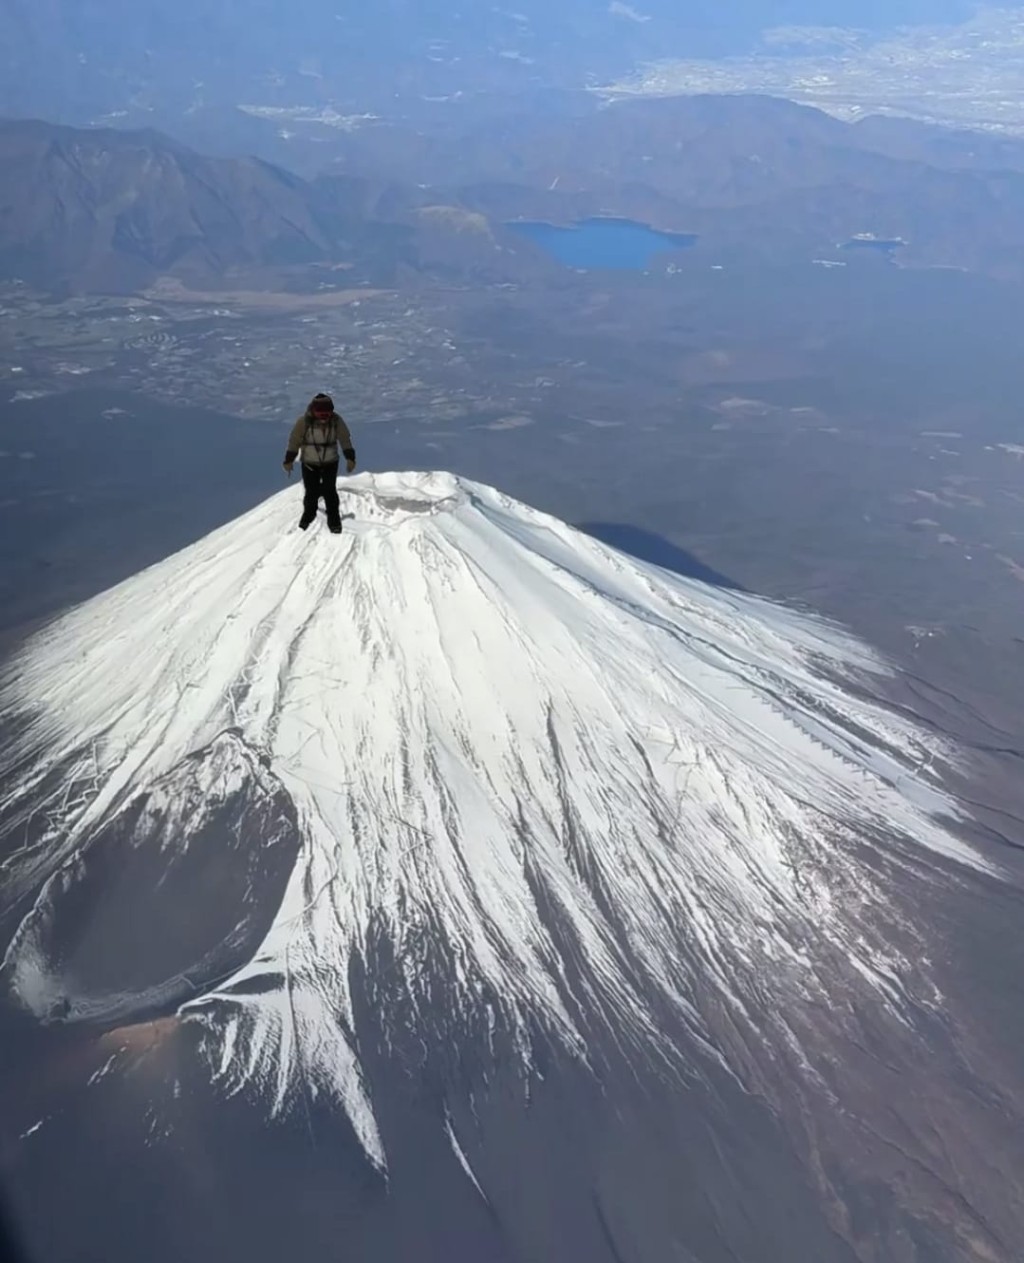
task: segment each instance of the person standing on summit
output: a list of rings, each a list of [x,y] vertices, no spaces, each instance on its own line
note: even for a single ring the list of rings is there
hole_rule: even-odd
[[[349,430],[343,418],[335,410],[333,401],[328,394],[318,393],[295,423],[289,437],[283,467],[290,476],[296,457],[301,455],[301,468],[304,487],[303,511],[298,526],[304,531],[315,520],[320,496],[324,499],[329,530],[334,534],[342,531],[337,483],[339,464],[339,448],[346,461],[346,470],[350,473],[355,469],[356,457]]]

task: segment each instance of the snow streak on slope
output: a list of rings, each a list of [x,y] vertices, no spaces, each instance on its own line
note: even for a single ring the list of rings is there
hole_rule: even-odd
[[[294,803],[302,849],[274,924],[249,964],[186,1009],[217,1036],[216,1071],[230,1086],[262,1085],[281,1109],[307,1090],[339,1098],[373,1160],[385,1161],[359,1058],[353,979],[363,961],[388,947],[389,979],[376,979],[383,1028],[408,1019],[486,1042],[504,1031],[527,1065],[538,1029],[588,1057],[588,1035],[599,1023],[624,1042],[662,1053],[658,1011],[667,1005],[711,1044],[700,1000],[710,985],[724,1008],[742,1016],[753,980],[779,1010],[822,987],[826,956],[844,957],[881,1003],[899,1008],[901,963],[872,926],[871,909],[885,900],[856,858],[865,841],[903,840],[976,867],[982,862],[940,824],[958,812],[929,771],[935,751],[909,726],[841,685],[851,672],[885,668],[838,629],[753,597],[722,591],[645,566],[484,486],[440,474],[360,475],[343,483],[344,535],[295,531],[295,493],[285,492],[206,539],[74,611],[28,645],[5,682],[4,705],[25,720],[4,767],[31,768],[5,806],[5,819],[47,804],[47,834],[20,860],[23,885],[55,880],[106,824],[193,756],[229,734],[265,766]],[[28,1006],[40,988],[32,920],[45,915],[46,885],[8,952],[5,969]]]

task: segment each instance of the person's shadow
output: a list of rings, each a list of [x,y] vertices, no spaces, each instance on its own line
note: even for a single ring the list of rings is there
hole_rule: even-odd
[[[742,586],[656,533],[627,523],[584,522],[577,524],[578,528],[597,540],[645,562],[659,566],[680,575],[734,591],[747,591]]]

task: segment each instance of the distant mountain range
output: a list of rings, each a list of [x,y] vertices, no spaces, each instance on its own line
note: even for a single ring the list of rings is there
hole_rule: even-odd
[[[399,257],[401,232],[368,223],[362,210],[387,192],[373,189],[368,181],[336,180],[319,190],[293,174],[255,158],[226,159],[206,157],[156,132],[125,132],[112,129],[73,129],[36,121],[0,122],[0,275],[47,287],[126,292],[145,287],[162,274],[204,283],[238,268],[375,257],[383,245],[389,258]]]
[[[207,157],[156,132],[69,128],[37,121],[0,122],[0,275],[51,288],[130,293],[166,275],[206,285],[239,270],[325,262],[348,262],[352,279],[391,282],[399,266],[468,280],[527,281],[550,266],[537,249],[509,239],[503,224],[518,217],[567,223],[589,215],[615,214],[699,237],[696,259],[785,263],[832,256],[854,237],[904,241],[897,256],[904,265],[956,267],[1009,279],[1024,279],[1024,144],[881,118],[849,125],[809,108],[764,97],[691,97],[584,107],[540,123],[535,114],[428,132],[381,124],[353,132],[339,144],[340,161],[319,177],[308,180],[258,158]]]
[[[267,287],[266,270],[311,263],[345,263],[345,281],[391,283],[398,268],[424,269],[450,276],[507,279],[508,264],[502,261],[486,219],[424,185],[390,182],[385,178],[332,173],[311,182],[257,158],[226,158],[205,156],[157,132],[73,128],[32,120],[0,122],[0,276],[55,291],[127,293],[144,289],[162,277],[173,277],[203,287],[242,273],[264,272],[260,287]],[[548,265],[527,259],[515,264],[518,275],[527,275]]]
[[[343,162],[347,172],[365,174],[391,173],[413,183],[443,172],[469,207],[497,217],[512,213],[565,222],[588,214],[614,214],[635,218],[667,230],[698,233],[709,252],[779,262],[826,255],[858,233],[906,240],[899,259],[910,265],[959,267],[1011,278],[1024,277],[1024,143],[880,117],[849,125],[812,108],[762,96],[700,96],[636,100],[558,118],[489,124],[459,135],[426,137],[414,146],[406,129],[381,126],[346,137]]]
[[[4,174],[0,226],[0,270],[34,283],[70,282],[85,288],[129,289],[143,286],[161,272],[220,273],[237,264],[322,258],[332,253],[332,242],[311,208],[304,184],[288,174],[255,159],[225,160],[205,158],[153,132],[84,131],[31,122],[0,124],[0,170]]]

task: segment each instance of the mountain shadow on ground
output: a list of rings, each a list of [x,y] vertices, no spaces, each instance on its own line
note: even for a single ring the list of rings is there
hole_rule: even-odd
[[[626,553],[639,560],[665,568],[684,577],[694,579],[733,591],[747,591],[743,586],[701,561],[692,554],[656,533],[628,523],[585,522],[577,524],[578,528],[599,541]]]

